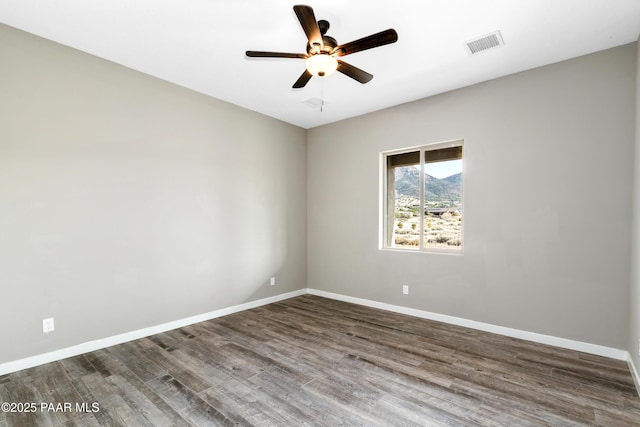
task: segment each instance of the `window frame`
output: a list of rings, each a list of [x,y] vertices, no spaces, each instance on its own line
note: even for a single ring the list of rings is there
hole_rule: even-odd
[[[465,218],[463,213],[460,233],[461,245],[455,248],[432,248],[424,246],[425,226],[425,215],[424,210],[425,202],[425,152],[455,147],[461,147],[463,164],[462,168],[461,199],[461,205],[464,209],[465,192],[464,151],[464,138],[447,141],[432,143],[405,148],[386,151],[380,153],[380,196],[379,239],[379,250],[398,252],[464,255],[464,238]],[[389,220],[389,195],[388,191],[389,185],[388,163],[387,158],[395,155],[419,151],[419,167],[420,171],[419,192],[420,207],[419,212],[419,246],[415,249],[404,247],[394,247],[390,239],[393,239],[393,233],[390,229],[394,223]],[[393,199],[395,213],[395,193]],[[395,214],[391,221],[395,221]]]

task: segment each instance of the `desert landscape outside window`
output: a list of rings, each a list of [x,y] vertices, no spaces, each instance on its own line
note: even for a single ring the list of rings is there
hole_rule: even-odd
[[[463,239],[463,193],[462,188],[463,140],[451,142],[432,144],[405,150],[383,153],[383,205],[384,218],[383,227],[383,248],[436,252],[462,253]]]

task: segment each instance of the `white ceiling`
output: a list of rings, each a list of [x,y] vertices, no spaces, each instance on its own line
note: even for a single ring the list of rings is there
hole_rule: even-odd
[[[304,89],[291,89],[292,85],[304,70],[304,61],[293,59],[247,59],[243,53],[247,50],[305,53],[306,39],[292,8],[295,2],[280,0],[0,0],[0,22],[229,102],[305,128],[310,128],[506,75],[635,41],[640,33],[640,0],[349,0],[306,1],[314,9],[316,18],[330,21],[329,35],[344,43],[390,28],[397,30],[399,39],[397,43],[353,54],[342,59],[373,74],[375,79],[363,85],[339,73],[323,78],[314,77]],[[501,31],[506,46],[471,56],[466,49],[465,42],[496,30]],[[311,98],[323,98],[327,104],[322,112],[301,103]]]

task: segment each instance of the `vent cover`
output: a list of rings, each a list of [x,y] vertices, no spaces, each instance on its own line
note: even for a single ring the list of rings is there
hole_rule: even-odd
[[[302,102],[304,104],[312,108],[320,108],[327,104],[327,102],[322,99],[318,98],[311,98],[307,100]]]
[[[504,42],[499,30],[494,32],[466,42],[466,45],[469,51],[472,55],[492,49],[498,47],[503,46]]]

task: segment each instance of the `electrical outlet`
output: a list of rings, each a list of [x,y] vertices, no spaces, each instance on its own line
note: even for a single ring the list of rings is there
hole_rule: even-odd
[[[405,295],[409,294],[409,286],[407,285],[403,285],[402,290],[403,294],[405,294]]]
[[[275,286],[276,282],[276,281],[275,277],[271,277],[270,280],[270,286]]]
[[[54,331],[54,318],[46,318],[48,319],[43,319],[42,324],[43,333],[48,333]]]

